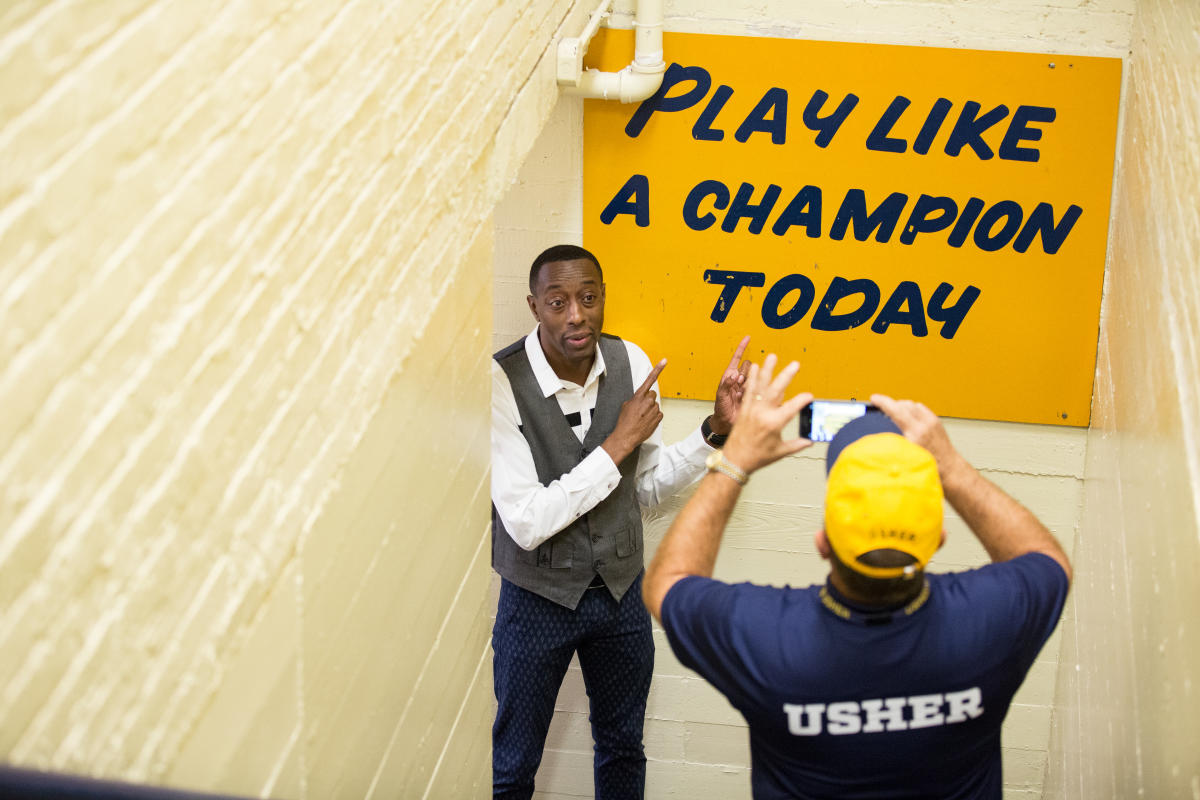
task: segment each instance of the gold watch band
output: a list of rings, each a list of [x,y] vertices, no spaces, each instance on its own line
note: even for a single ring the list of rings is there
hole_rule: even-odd
[[[726,459],[721,451],[716,451],[709,458],[707,465],[710,472],[720,472],[733,480],[743,486],[747,484],[749,475],[746,472]]]

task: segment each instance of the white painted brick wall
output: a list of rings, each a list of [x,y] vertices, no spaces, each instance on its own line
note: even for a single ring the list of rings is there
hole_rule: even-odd
[[[1059,2],[938,0],[864,4],[840,0],[811,3],[762,2],[732,3],[697,0],[667,4],[667,30],[901,44],[1122,56],[1129,44],[1133,0]],[[727,798],[749,797],[749,761],[744,722],[720,695],[675,660],[661,631],[656,631],[656,663],[646,729],[648,797]],[[536,253],[553,243],[581,241],[581,103],[564,97],[505,201],[497,208],[494,347],[504,346],[533,327],[526,303],[528,265]],[[756,477],[744,493],[717,561],[716,575],[723,579],[799,584],[823,580],[827,568],[816,554],[810,534],[820,526],[823,485],[821,454],[814,449]],[[950,419],[947,425],[956,444],[987,476],[1039,514],[1070,552],[1078,533],[1083,494],[1086,430]],[[1040,798],[1048,755],[1061,634],[1057,632],[1046,646],[1013,704],[1004,732],[1005,796],[1014,800]],[[591,796],[591,742],[586,720],[586,695],[576,666],[564,682],[538,782],[539,798]],[[934,563],[934,569],[951,570],[986,563],[986,554],[952,511],[947,518],[949,541]],[[702,402],[667,400],[664,405],[667,441],[684,437],[709,411]],[[687,495],[647,514],[648,558]],[[628,24],[632,2],[618,0],[615,24]]]
[[[0,11],[0,444],[0,761],[75,773],[277,797],[484,796],[489,778],[490,668],[488,657],[488,368],[492,307],[492,210],[556,101],[552,40],[560,25],[577,28],[587,11],[566,0],[446,3],[113,1],[104,3],[8,3]]]
[[[1125,75],[1123,137],[1119,151],[1113,226],[1086,471],[1083,521],[1077,547],[1077,581],[1064,626],[1061,670],[1046,798],[1200,797],[1200,670],[1200,631],[1195,612],[1200,602],[1200,372],[1200,279],[1200,237],[1195,212],[1200,206],[1200,38],[1200,6],[1189,0],[1139,0]]]

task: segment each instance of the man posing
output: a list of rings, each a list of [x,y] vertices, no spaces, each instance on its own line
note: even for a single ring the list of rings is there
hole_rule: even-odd
[[[722,444],[738,412],[745,375],[738,367],[749,337],[742,340],[719,384],[714,411],[692,435],[667,448],[662,443],[656,381],[666,362],[652,366],[640,347],[602,332],[605,289],[598,260],[584,248],[560,244],[541,253],[531,266],[529,306],[538,324],[531,334],[494,355],[492,440],[493,566],[503,578],[492,642],[497,713],[493,729],[493,791],[496,798],[530,798],[559,687],[573,654],[577,652],[589,699],[595,750],[596,798],[642,798],[645,774],[642,732],[654,652],[650,619],[639,597],[643,563],[640,506],[652,506],[703,475],[706,457]]]
[[[871,401],[882,410],[847,423],[828,446],[824,529],[816,534],[817,550],[832,563],[827,584],[800,589],[724,584],[710,579],[722,532],[749,473],[812,444],[804,439],[783,440],[781,432],[812,397],[804,393],[784,402],[784,390],[799,367],[793,362],[772,380],[775,358],[769,355],[761,370],[752,365],[738,419],[724,449],[725,468],[706,476],[663,540],[646,575],[643,599],[661,623],[678,658],[714,684],[746,718],[750,729],[753,793],[759,798],[1001,798],[1000,731],[1010,701],[1058,619],[1069,587],[1070,564],[1056,540],[1030,512],[984,478],[956,452],[937,417],[922,404],[875,395]],[[923,569],[942,542],[942,493],[983,545],[994,563],[969,572],[927,576]]]

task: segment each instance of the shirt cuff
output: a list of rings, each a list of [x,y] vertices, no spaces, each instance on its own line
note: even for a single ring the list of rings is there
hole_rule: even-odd
[[[704,466],[707,456],[719,448],[714,448],[706,442],[698,425],[692,432],[679,443],[680,451],[689,463]]]
[[[588,486],[594,487],[601,499],[608,496],[617,486],[621,478],[620,470],[603,447],[598,447],[582,460],[575,470]]]

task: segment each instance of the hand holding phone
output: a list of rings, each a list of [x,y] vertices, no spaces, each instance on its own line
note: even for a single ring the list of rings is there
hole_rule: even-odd
[[[799,435],[814,442],[829,442],[841,427],[850,421],[871,412],[879,412],[878,408],[870,404],[858,401],[826,400],[816,399],[802,409],[799,416]]]

